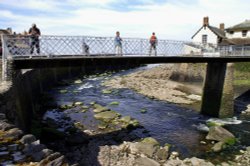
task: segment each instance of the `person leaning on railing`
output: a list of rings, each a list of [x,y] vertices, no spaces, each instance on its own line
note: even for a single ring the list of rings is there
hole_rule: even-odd
[[[34,47],[36,47],[37,54],[40,54],[40,48],[39,41],[39,37],[41,34],[40,30],[41,29],[37,28],[36,24],[32,24],[32,26],[29,30],[29,34],[31,37],[31,48],[30,52],[32,55],[34,51]]]
[[[122,56],[122,38],[120,37],[120,33],[118,30],[116,33],[115,41],[114,39],[115,49],[116,55],[121,56]]]

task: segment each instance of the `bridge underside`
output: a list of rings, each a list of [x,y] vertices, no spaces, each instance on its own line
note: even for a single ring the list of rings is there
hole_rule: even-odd
[[[129,64],[133,64],[137,65],[142,64],[150,64],[173,63],[214,63],[214,62],[218,63],[241,62],[250,62],[250,57],[203,57],[199,56],[195,57],[185,56],[124,56],[120,57],[116,56],[76,56],[68,55],[70,56],[64,55],[66,56],[44,58],[40,58],[36,57],[31,59],[26,58],[26,59],[22,58],[18,59],[13,59],[13,64],[15,69],[26,69],[37,68],[60,67],[74,66],[93,65],[107,65],[115,63],[124,64],[124,65]]]

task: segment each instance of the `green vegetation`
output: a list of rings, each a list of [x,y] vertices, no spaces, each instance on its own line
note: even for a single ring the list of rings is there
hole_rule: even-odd
[[[234,69],[235,67],[234,75],[235,79],[234,80],[234,85],[250,85],[250,63],[246,62],[241,62],[243,63],[235,63]]]

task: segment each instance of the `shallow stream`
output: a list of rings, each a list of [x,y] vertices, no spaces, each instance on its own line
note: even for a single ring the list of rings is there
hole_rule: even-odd
[[[195,156],[205,158],[208,156],[204,154],[209,150],[209,140],[206,145],[201,144],[201,140],[206,142],[205,137],[207,134],[198,130],[200,124],[206,124],[206,121],[210,118],[200,114],[196,111],[163,101],[149,98],[128,89],[113,89],[108,93],[104,93],[102,92],[108,88],[102,85],[103,81],[115,76],[121,76],[132,72],[148,68],[151,66],[144,67],[123,71],[111,74],[103,74],[85,77],[84,76],[77,78],[81,80],[76,83],[72,79],[70,84],[66,86],[59,86],[49,91],[48,93],[55,101],[58,106],[70,104],[77,102],[82,102],[89,106],[91,102],[95,102],[119,113],[123,116],[127,116],[128,115],[138,120],[148,133],[152,137],[159,141],[163,145],[167,143],[172,145],[172,150],[178,151],[181,155],[182,158]],[[226,128],[233,133],[239,138],[239,147],[250,146],[249,137],[250,139],[250,120],[248,117],[240,116],[243,123],[227,125]],[[86,128],[90,130],[97,130],[95,119],[91,118],[93,113],[90,111],[82,112],[76,111],[73,109],[69,109],[65,111],[70,118],[75,122],[79,122]],[[120,104],[110,105],[111,102],[116,102]],[[229,120],[234,123],[235,118]],[[48,112],[52,112],[52,110],[48,110],[47,114],[48,116]],[[141,110],[146,110],[143,114]]]

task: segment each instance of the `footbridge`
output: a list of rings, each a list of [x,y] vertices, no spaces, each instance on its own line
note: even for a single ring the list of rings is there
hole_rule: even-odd
[[[158,40],[157,45],[155,50],[150,48],[149,39],[123,38],[122,43],[122,55],[117,55],[115,51],[114,37],[100,37],[78,36],[40,36],[39,41],[39,53],[36,53],[36,48],[33,55],[31,52],[31,38],[28,36],[1,35],[2,48],[2,80],[6,80],[11,79],[12,76],[11,71],[21,69],[47,68],[54,67],[79,66],[98,66],[100,65],[108,67],[115,64],[123,65],[132,64],[136,65],[147,64],[176,63],[207,63],[206,77],[204,83],[202,100],[201,113],[212,116],[218,117],[222,109],[223,91],[227,67],[227,63],[240,62],[250,62],[250,48],[243,46],[230,46],[218,47],[212,44],[205,44],[182,41],[168,40]],[[226,108],[233,112],[233,105],[231,108]]]

